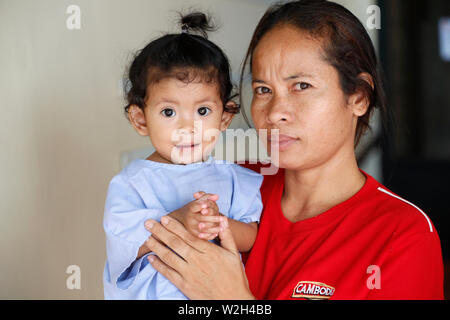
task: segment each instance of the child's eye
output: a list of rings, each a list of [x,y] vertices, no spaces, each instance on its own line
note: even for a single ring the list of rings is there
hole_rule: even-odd
[[[258,87],[256,88],[255,89],[255,93],[259,95],[267,94],[271,92],[271,90],[269,88],[265,87]]]
[[[300,82],[295,84],[295,90],[300,91],[305,90],[311,87],[312,86],[308,83],[304,82]]]
[[[211,109],[207,107],[200,107],[197,111],[199,115],[204,116],[208,115],[211,111]]]
[[[163,116],[167,117],[171,117],[175,116],[176,112],[173,109],[167,108],[163,110],[162,109],[161,114],[163,114]]]

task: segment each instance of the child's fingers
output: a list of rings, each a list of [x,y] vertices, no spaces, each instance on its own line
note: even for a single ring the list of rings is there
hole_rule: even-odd
[[[203,215],[217,215],[218,213],[218,208],[217,204],[213,201],[209,200],[204,197],[202,197],[198,199],[191,202],[190,205],[189,210],[192,212],[199,212]]]
[[[213,215],[214,211],[211,209],[206,208],[202,208],[200,212],[202,215],[207,216]]]
[[[207,201],[209,197],[208,195],[204,195],[195,200],[196,201]]]
[[[206,240],[212,240],[218,237],[218,234],[201,233],[197,236],[200,238]]]
[[[194,193],[194,198],[197,200],[201,198],[202,196],[206,194],[204,191],[201,191]]]
[[[208,194],[208,199],[214,201],[214,202],[218,200],[219,199],[219,195],[215,194]]]
[[[206,206],[203,205],[201,211],[202,214],[207,215],[217,215],[219,211],[218,207],[216,203],[210,200],[208,200],[204,203],[206,203]]]
[[[206,228],[202,229],[204,228],[201,229],[201,233],[218,234],[221,230],[221,227],[219,226],[214,227]]]
[[[210,194],[203,192],[205,191],[200,191],[195,193],[194,194],[194,198],[197,200],[204,198],[205,199],[209,199],[213,201],[217,201],[219,199],[219,195],[215,194]]]
[[[190,205],[189,210],[192,212],[199,212],[203,209],[207,208],[208,206],[207,202],[203,200],[201,201],[196,200],[196,201],[191,202]]]
[[[201,200],[203,201],[196,200],[199,201],[192,205],[191,211],[198,212],[202,214],[203,215],[217,215],[219,211],[217,205],[216,205],[212,202],[208,200]]]
[[[217,227],[221,224],[219,223],[214,223],[204,222],[200,222],[198,225],[198,230],[201,232],[207,232],[206,230],[210,229],[211,228]]]
[[[202,216],[204,215],[196,217],[199,222],[212,223],[216,223],[216,224],[220,223],[221,219],[221,217],[220,215],[208,216]]]

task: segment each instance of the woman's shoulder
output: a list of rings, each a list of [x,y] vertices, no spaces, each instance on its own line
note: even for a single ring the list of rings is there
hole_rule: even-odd
[[[283,169],[274,166],[270,163],[271,162],[267,163],[252,161],[246,161],[244,162],[240,162],[236,164],[240,165],[240,166],[258,173],[262,175],[263,175],[265,180],[278,179],[283,171]]]
[[[278,168],[271,165],[271,163],[253,162],[247,161],[244,163],[239,163],[240,166],[253,171],[263,176],[263,181],[260,189],[262,197],[264,199],[276,188],[280,188],[283,184],[279,182],[284,179],[284,169]]]
[[[223,179],[227,177],[233,181],[232,185],[236,188],[238,188],[244,193],[249,195],[255,193],[259,191],[263,180],[263,176],[257,171],[235,163],[229,162],[222,162],[218,161],[214,167],[213,175],[218,176],[223,176]]]
[[[370,197],[371,198],[366,200],[373,205],[374,210],[373,214],[378,217],[385,219],[388,224],[397,225],[398,232],[427,233],[434,232],[435,230],[433,223],[426,213],[417,205],[407,200],[401,196],[393,192],[370,176],[367,174],[368,183],[373,185],[372,191]]]

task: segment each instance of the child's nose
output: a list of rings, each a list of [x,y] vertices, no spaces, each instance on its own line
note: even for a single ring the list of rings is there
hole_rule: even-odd
[[[184,135],[190,135],[194,133],[195,132],[194,127],[183,127],[178,130],[178,133]]]
[[[195,121],[192,119],[187,119],[183,120],[179,127],[178,132],[181,134],[188,134],[190,135],[195,133],[201,131],[202,126],[202,122],[200,121]]]

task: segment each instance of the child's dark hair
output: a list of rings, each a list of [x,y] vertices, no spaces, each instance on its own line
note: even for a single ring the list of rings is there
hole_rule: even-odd
[[[228,59],[222,50],[207,38],[207,31],[216,30],[210,20],[204,13],[194,12],[180,18],[181,29],[179,34],[167,34],[151,42],[144,48],[137,53],[129,69],[127,89],[126,93],[127,103],[125,110],[126,116],[131,105],[135,105],[144,110],[148,86],[165,78],[172,77],[187,83],[195,81],[213,82],[217,83],[224,111],[235,113],[239,113],[239,107],[233,108],[227,108],[225,104],[233,98],[232,93],[233,87],[230,77],[230,67]],[[193,34],[192,32],[200,33],[201,35]]]

